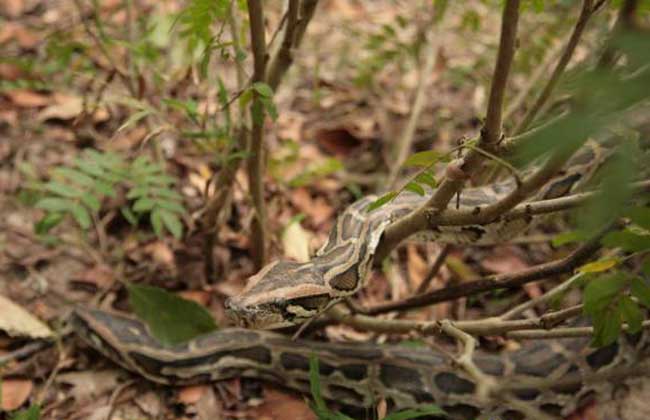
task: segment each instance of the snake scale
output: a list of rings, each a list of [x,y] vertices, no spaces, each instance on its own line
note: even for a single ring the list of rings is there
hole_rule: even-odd
[[[319,358],[323,396],[350,407],[372,407],[383,398],[390,410],[434,402],[456,419],[496,418],[506,420],[526,418],[514,405],[498,398],[487,401],[476,397],[476,382],[455,366],[447,355],[430,349],[355,343],[351,344],[292,340],[275,332],[236,328],[223,329],[172,347],[164,346],[153,337],[142,321],[120,314],[93,309],[75,308],[72,321],[79,336],[88,344],[122,366],[154,382],[172,385],[215,381],[235,377],[252,377],[270,381],[304,393],[309,393],[309,359],[313,354]],[[405,192],[392,202],[373,212],[365,211],[375,197],[366,197],[349,206],[339,217],[326,243],[308,263],[274,262],[252,277],[243,292],[227,302],[227,310],[241,325],[266,329],[298,324],[313,317],[344,297],[352,295],[361,288],[373,261],[374,252],[384,228],[418,206],[427,198]],[[474,362],[484,373],[521,384],[513,393],[513,398],[552,416],[565,415],[592,398],[608,384],[586,383],[581,379],[590,373],[606,371],[636,362],[649,348],[644,335],[624,336],[614,344],[598,349],[588,348],[586,337],[528,343],[519,350],[495,355],[477,351]],[[602,162],[606,154],[597,143],[590,143],[571,160],[566,170],[553,179],[534,199],[554,198],[567,194],[588,179]],[[455,243],[490,243],[504,241],[530,226],[531,220],[519,219],[478,226],[442,227],[428,234],[440,242]],[[516,187],[514,182],[502,182],[490,186],[464,190],[460,198],[460,208],[472,208],[494,202]],[[542,378],[562,380],[561,384],[545,388],[525,385]]]

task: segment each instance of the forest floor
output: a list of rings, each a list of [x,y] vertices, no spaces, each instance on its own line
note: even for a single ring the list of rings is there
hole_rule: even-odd
[[[168,30],[145,32],[135,24],[137,33],[150,44],[110,42],[107,55],[95,18],[103,23],[104,36],[120,40],[133,22],[165,26],[182,2],[105,0],[97,3],[47,0],[4,0],[0,6],[0,168],[0,294],[55,327],[75,302],[129,309],[122,281],[161,286],[208,307],[221,326],[228,323],[222,310],[224,299],[239,292],[255,270],[250,255],[249,227],[252,214],[243,167],[236,175],[231,213],[221,222],[213,255],[216,271],[212,279],[205,276],[204,233],[198,228],[204,199],[222,186],[209,183],[219,168],[215,155],[168,126],[192,128],[184,110],[166,108],[166,113],[130,122],[137,109],[133,102],[147,102],[160,107],[164,97],[194,103],[201,114],[218,107],[215,74],[220,77],[234,96],[235,67],[231,56],[214,60],[206,78],[199,77],[196,63],[190,66],[174,61],[186,44],[167,40]],[[360,196],[380,188],[382,178],[391,168],[393,146],[407,121],[418,76],[417,67],[404,51],[426,20],[413,2],[322,0],[292,67],[274,99],[280,116],[266,125],[269,170],[265,180],[273,258],[304,258],[324,243],[339,211]],[[272,387],[233,379],[215,386],[159,387],[137,380],[69,337],[61,345],[45,348],[1,368],[2,410],[12,410],[40,400],[43,419],[125,419],[204,419],[233,418],[314,420],[315,416],[303,398]],[[181,217],[186,228],[182,239],[155,235],[147,223],[134,228],[120,215],[121,197],[103,203],[98,228],[83,232],[71,217],[41,236],[34,229],[45,213],[35,207],[34,183],[49,179],[54,168],[69,164],[87,148],[116,152],[130,158],[142,153],[161,154],[188,211]],[[498,14],[482,2],[475,2],[474,14],[458,14],[435,30],[436,63],[426,85],[426,104],[415,133],[414,151],[450,148],[479,131],[498,35]],[[566,249],[554,249],[549,241],[566,223],[558,221],[504,246],[455,248],[432,284],[437,288],[483,274],[512,272],[566,254]],[[358,298],[363,305],[405,297],[418,288],[440,249],[438,244],[408,244],[401,247],[385,270],[373,274],[369,287]],[[533,283],[520,291],[437,305],[410,315],[416,319],[471,318],[500,311],[516,300],[539,295],[549,285]],[[571,419],[648,419],[649,381],[637,381],[611,401],[599,402]],[[332,340],[364,341],[372,335],[343,327],[328,327],[322,334]],[[0,355],[13,353],[31,340],[0,334]],[[540,14],[530,18],[522,43],[531,40],[549,18]],[[283,14],[275,5],[267,11],[269,38]],[[368,48],[372,34],[392,33],[379,47]],[[526,84],[527,74],[522,69],[513,78],[513,92]],[[157,47],[159,69],[142,59]],[[405,17],[409,26],[396,26],[397,16]],[[163,89],[156,84],[157,77],[165,80]],[[125,86],[131,81],[135,97]],[[134,3],[130,14],[124,5]],[[550,46],[535,45],[542,52]]]

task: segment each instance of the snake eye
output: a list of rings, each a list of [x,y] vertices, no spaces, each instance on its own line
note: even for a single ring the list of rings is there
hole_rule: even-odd
[[[321,309],[326,306],[329,301],[329,297],[326,293],[322,295],[312,296],[297,298],[289,300],[289,304],[292,305],[298,306],[307,310],[317,310]]]

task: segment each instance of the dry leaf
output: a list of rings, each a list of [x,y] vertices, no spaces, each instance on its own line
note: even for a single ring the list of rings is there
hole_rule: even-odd
[[[178,401],[184,404],[188,405],[197,403],[207,391],[211,385],[200,384],[202,385],[195,385],[185,386],[179,389],[177,396]]]
[[[30,395],[33,388],[33,381],[26,379],[3,379],[0,383],[0,394],[1,402],[0,406],[3,411],[9,411],[16,410],[24,404]]]
[[[299,222],[291,222],[284,230],[281,238],[284,250],[284,254],[285,256],[298,262],[307,262],[310,258],[309,245],[313,235],[304,229]]]
[[[155,261],[163,265],[172,267],[174,264],[174,254],[170,247],[166,243],[162,241],[156,241],[149,244],[144,247],[144,252],[148,255]]]
[[[78,402],[89,401],[109,392],[118,386],[118,381],[121,371],[117,370],[104,370],[98,371],[89,370],[85,371],[64,373],[57,375],[56,380],[59,383],[65,383],[73,387],[70,393]]]
[[[221,405],[216,396],[213,387],[209,387],[196,404],[196,408],[197,416],[199,420],[207,420],[222,419],[222,409]]]
[[[3,308],[0,312],[0,329],[6,332],[11,336],[26,336],[32,338],[48,338],[53,336],[52,332],[46,325],[23,308],[15,304],[4,296],[0,295],[0,308]]]
[[[162,406],[161,398],[155,393],[151,391],[145,393],[138,396],[134,399],[135,404],[146,414],[154,418],[158,418],[161,412]]]
[[[40,111],[37,117],[37,121],[41,122],[54,119],[63,120],[69,120],[78,116],[83,111],[83,99],[80,97],[60,94],[56,94],[54,97],[55,103],[47,107]]]
[[[200,290],[188,290],[186,291],[181,291],[177,293],[177,294],[185,299],[193,301],[203,306],[207,306],[209,302],[211,297],[211,293],[206,291]]]
[[[269,387],[265,387],[264,398],[262,404],[255,408],[256,419],[266,418],[274,420],[284,420],[288,418],[292,420],[315,420],[318,418],[303,399],[287,393],[284,393]]]
[[[51,99],[49,96],[37,93],[30,90],[24,89],[12,89],[14,90],[5,91],[4,94],[17,106],[27,108],[43,107],[51,103]]]

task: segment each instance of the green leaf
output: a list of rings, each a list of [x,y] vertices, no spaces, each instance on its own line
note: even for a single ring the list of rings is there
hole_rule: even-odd
[[[585,264],[578,269],[579,272],[584,273],[594,273],[606,271],[614,267],[620,263],[620,260],[616,258],[608,258]]]
[[[83,230],[88,229],[91,225],[91,218],[87,210],[81,204],[75,203],[70,207],[70,212],[75,220]]]
[[[138,218],[137,217],[129,207],[125,206],[124,206],[119,209],[124,217],[132,226],[136,226],[138,222]]]
[[[390,414],[385,417],[384,416],[384,420],[408,420],[426,416],[445,416],[448,414],[442,409],[434,404],[427,404],[412,409],[402,410]]]
[[[329,411],[325,402],[322,396],[321,386],[320,381],[320,375],[319,362],[318,358],[315,354],[311,354],[309,360],[309,374],[310,390],[316,407],[321,410]]]
[[[641,271],[642,274],[647,277],[650,277],[650,257],[646,257],[644,261],[642,262]]]
[[[586,314],[593,315],[600,313],[604,310],[628,283],[627,277],[623,273],[615,272],[610,274],[604,275],[591,280],[587,285],[584,291],[584,310]]]
[[[596,315],[592,315],[594,326],[594,333],[591,344],[592,347],[600,347],[608,345],[614,342],[620,334],[621,326],[621,317],[617,306],[616,308],[600,312]]]
[[[607,234],[601,241],[603,245],[614,248],[615,247],[619,247],[628,252],[638,252],[650,249],[650,236],[646,236],[638,235],[629,230],[617,231]]]
[[[437,187],[437,182],[434,177],[430,174],[426,172],[422,172],[416,176],[415,180],[420,183],[428,186],[433,189]]]
[[[53,174],[62,177],[66,178],[82,186],[87,186],[85,187],[93,186],[95,181],[94,182],[93,178],[76,169],[65,167],[60,167],[53,170]]]
[[[404,188],[404,189],[415,193],[421,196],[425,196],[425,192],[422,186],[414,182],[409,182]]]
[[[74,201],[64,198],[49,197],[39,200],[34,207],[46,210],[50,212],[56,212],[67,211],[71,208],[74,203]]]
[[[253,98],[253,91],[250,89],[246,89],[239,98],[239,103],[240,107],[244,108],[245,107],[250,103]]]
[[[155,234],[159,237],[163,237],[163,224],[159,209],[154,209],[150,214],[150,221]]]
[[[106,182],[101,180],[97,180],[94,185],[94,189],[98,192],[109,197],[115,198],[116,197],[116,193],[112,185]]]
[[[251,108],[251,116],[254,123],[258,125],[263,125],[264,121],[264,107],[262,102],[259,98],[253,101]]]
[[[172,234],[176,239],[181,239],[183,232],[183,225],[177,215],[166,210],[159,210],[162,221],[164,225]]]
[[[631,207],[624,212],[625,216],[629,217],[632,222],[641,227],[647,230],[650,230],[650,208],[642,207]]]
[[[262,82],[257,82],[253,83],[252,88],[261,96],[265,98],[271,98],[273,95],[273,91],[271,87],[267,84]]]
[[[127,284],[130,305],[139,318],[146,322],[154,336],[167,346],[185,342],[203,334],[216,330],[217,326],[209,312],[203,307],[195,302],[184,299],[163,289],[151,286]]]
[[[552,240],[552,245],[555,247],[559,247],[566,244],[580,241],[584,237],[581,233],[577,231],[571,231],[567,232],[564,232],[555,236]]]
[[[413,154],[407,158],[403,165],[405,167],[422,166],[427,167],[432,165],[437,162],[446,160],[446,155],[434,150],[430,150]]]
[[[64,197],[72,198],[76,198],[80,197],[83,193],[83,191],[68,185],[55,181],[51,181],[45,184],[45,189],[51,192]]]
[[[385,194],[374,201],[368,205],[367,209],[366,207],[367,212],[370,212],[388,203],[397,197],[398,193],[393,191]]]
[[[627,296],[623,296],[619,301],[619,310],[621,317],[624,322],[628,324],[628,333],[634,334],[640,331],[642,327],[642,323],[644,318],[643,314],[637,303],[632,300]]]
[[[260,99],[263,105],[266,112],[273,121],[276,121],[278,117],[278,113],[277,109],[275,105],[271,99],[263,98]]]
[[[186,210],[182,205],[175,201],[162,200],[158,200],[155,204],[159,207],[169,211],[181,214],[185,214]]]
[[[11,414],[10,420],[40,420],[41,416],[40,410],[40,406],[38,404],[34,404],[28,408]]]
[[[638,299],[640,303],[650,309],[650,286],[648,283],[648,281],[640,277],[633,277],[631,281],[630,290],[631,294]]]
[[[54,212],[56,213],[49,213],[36,223],[34,229],[37,235],[42,235],[46,234],[46,233],[61,222],[65,215],[62,213]]]
[[[98,198],[91,194],[90,193],[86,193],[80,197],[81,201],[90,209],[94,212],[98,212],[101,208],[101,204]]]
[[[136,201],[135,202],[132,207],[133,211],[137,213],[140,213],[150,211],[154,206],[156,204],[155,201],[150,198],[146,197],[142,197]]]

